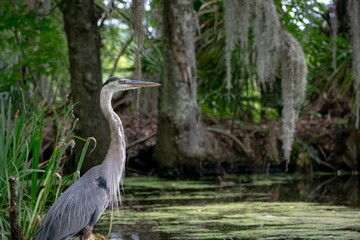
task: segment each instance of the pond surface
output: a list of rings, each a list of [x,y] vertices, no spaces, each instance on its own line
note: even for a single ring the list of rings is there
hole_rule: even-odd
[[[346,177],[320,176],[309,178],[302,176],[286,174],[267,175],[229,176],[224,179],[220,179],[204,181],[179,181],[159,179],[150,177],[128,177],[125,182],[122,209],[114,211],[112,229],[109,239],[118,240],[187,239],[336,239],[360,239],[360,186],[358,177]],[[107,235],[110,224],[110,210],[101,217],[93,232]]]

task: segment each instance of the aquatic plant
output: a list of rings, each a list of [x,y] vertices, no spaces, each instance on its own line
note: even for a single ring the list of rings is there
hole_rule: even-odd
[[[54,201],[65,187],[79,177],[78,171],[66,177],[61,176],[64,161],[69,154],[67,151],[74,147],[73,132],[76,121],[74,121],[72,111],[72,106],[66,106],[58,112],[55,108],[51,109],[42,103],[37,106],[31,104],[26,104],[23,100],[17,109],[12,102],[12,98],[6,94],[2,94],[0,100],[0,202],[0,239],[8,239],[10,235],[9,208],[10,204],[10,185],[8,180],[11,175],[18,180],[18,191],[19,225],[26,239],[31,239],[38,227],[42,216],[48,204]],[[44,128],[52,123],[54,123],[56,135],[53,145],[54,147],[51,156],[41,162],[43,137]],[[87,140],[77,169],[79,171],[90,141],[91,140]]]
[[[211,181],[178,181],[144,177],[126,178],[125,185],[124,207],[121,211],[115,212],[114,230],[110,239],[182,239],[321,239],[325,238],[336,239],[357,239],[359,235],[357,222],[360,215],[360,211],[351,207],[316,203],[304,202],[305,196],[307,200],[316,192],[322,197],[324,192],[317,192],[326,184],[333,186],[335,182],[329,182],[329,178],[324,182],[318,184],[303,186],[304,181],[309,184],[305,176],[285,174],[228,176],[234,182],[232,186],[223,187]],[[108,210],[100,221],[95,232],[105,232],[108,226],[107,219],[110,213]],[[339,189],[343,188],[343,182],[339,180]],[[337,193],[333,192],[335,198],[339,198]],[[324,187],[324,191],[329,192],[329,188]],[[329,201],[329,195],[324,197]]]

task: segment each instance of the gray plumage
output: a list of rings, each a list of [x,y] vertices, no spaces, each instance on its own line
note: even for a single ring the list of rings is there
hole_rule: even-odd
[[[126,146],[124,132],[120,118],[113,110],[111,106],[111,101],[112,97],[115,92],[144,87],[149,87],[158,86],[159,84],[155,83],[132,80],[121,78],[113,77],[106,81],[102,88],[100,95],[100,103],[101,109],[110,126],[111,136],[111,140],[109,149],[104,161],[101,165],[93,167],[80,178],[63,193],[55,202],[49,210],[41,225],[40,229],[35,237],[35,240],[64,240],[70,238],[79,237],[83,240],[88,238],[94,225],[111,202],[117,203],[120,199],[120,187],[123,177],[126,154]]]
[[[48,212],[44,221],[35,238],[37,240],[44,239],[42,240],[65,239],[80,236],[82,229],[86,226],[93,227],[103,212],[107,208],[109,201],[109,192],[97,179],[101,179],[103,175],[101,166],[97,166],[92,168],[77,181],[72,185],[57,199],[56,204],[53,205]]]

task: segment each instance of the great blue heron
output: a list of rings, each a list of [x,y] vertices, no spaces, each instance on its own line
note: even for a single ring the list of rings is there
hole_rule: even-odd
[[[160,84],[114,77],[112,77],[105,82],[101,90],[100,97],[100,103],[101,109],[110,127],[111,135],[111,142],[105,159],[102,164],[94,167],[89,170],[63,193],[55,202],[49,210],[34,240],[64,240],[69,238],[80,237],[80,239],[87,239],[91,234],[93,227],[111,200],[116,200],[120,193],[120,184],[123,178],[126,154],[126,146],[123,127],[120,119],[111,106],[111,101],[113,94],[119,91],[148,87],[159,86]]]

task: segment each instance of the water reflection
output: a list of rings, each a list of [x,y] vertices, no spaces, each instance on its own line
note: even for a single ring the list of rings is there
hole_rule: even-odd
[[[128,178],[125,184],[124,208],[117,214],[110,239],[128,240],[159,239],[255,239],[259,238],[266,239],[323,239],[324,234],[331,234],[336,240],[340,236],[344,239],[360,239],[360,228],[353,219],[356,215],[360,219],[360,209],[359,178],[353,176],[349,177],[326,176],[311,178],[305,176],[282,174],[284,175],[269,175],[229,176],[222,179],[195,182],[177,181],[169,181],[151,178]],[[94,231],[106,234],[108,227],[106,213]],[[318,222],[313,220],[317,218],[321,219],[326,225],[317,226]],[[342,231],[343,232],[333,232],[335,228]],[[314,205],[306,202],[319,203]],[[338,207],[340,205],[347,207]]]
[[[359,179],[353,176],[351,177],[334,177],[325,180],[310,187],[311,190],[306,194],[306,201],[314,201],[324,203],[343,205],[347,205],[353,207],[360,207],[360,202]]]
[[[169,239],[167,234],[162,233],[154,231],[152,230],[157,226],[155,223],[148,220],[139,220],[141,221],[137,221],[135,224],[129,225],[122,225],[118,224],[114,226],[111,237],[112,240],[132,240],[153,239]]]

